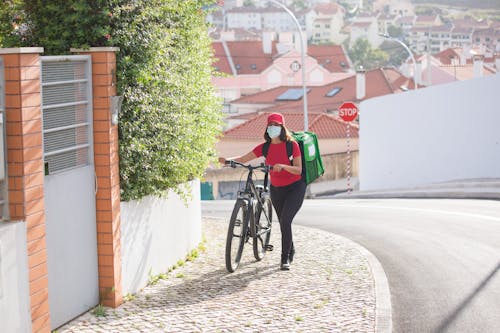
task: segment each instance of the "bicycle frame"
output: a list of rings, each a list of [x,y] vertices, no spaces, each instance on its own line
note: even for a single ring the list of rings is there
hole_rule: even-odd
[[[257,166],[245,165],[245,164],[233,161],[230,161],[230,166],[232,167],[241,166],[248,169],[248,173],[244,191],[238,191],[237,199],[245,200],[247,203],[249,208],[250,218],[255,218],[254,213],[254,205],[251,199],[256,199],[262,208],[263,204],[261,197],[262,193],[268,193],[267,187],[268,179],[268,171],[273,167],[263,164]],[[257,189],[259,185],[255,185],[253,178],[253,170],[259,170],[265,173],[264,184],[262,188],[263,191],[259,193]],[[270,222],[269,217],[265,211],[263,210],[265,218]],[[250,230],[251,236],[259,236],[255,234],[255,230]],[[258,234],[260,235],[268,231],[264,231]]]

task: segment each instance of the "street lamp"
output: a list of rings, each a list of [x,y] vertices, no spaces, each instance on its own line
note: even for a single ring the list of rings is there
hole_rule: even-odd
[[[291,16],[298,30],[300,38],[301,51],[302,73],[303,97],[304,121],[304,131],[308,131],[308,122],[307,99],[306,76],[305,53],[304,42],[302,32],[300,24],[295,16],[292,11],[291,11],[283,4],[275,0],[269,0],[267,1],[283,9],[288,14]]]
[[[417,90],[417,88],[418,84],[416,79],[417,71],[417,64],[413,54],[410,50],[407,45],[400,40],[396,38],[392,37],[387,34],[380,34],[378,35],[386,39],[394,41],[398,43],[405,48],[405,49],[409,54],[413,62],[414,68],[413,76],[414,82],[414,89]]]

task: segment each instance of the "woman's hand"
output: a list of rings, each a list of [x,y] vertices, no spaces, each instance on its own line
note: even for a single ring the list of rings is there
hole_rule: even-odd
[[[278,172],[282,172],[280,171],[284,170],[284,166],[285,165],[281,164],[277,163],[279,164],[274,164],[272,169],[274,170],[272,171]]]
[[[222,157],[219,157],[218,160],[220,164],[225,165],[226,161],[226,158]]]

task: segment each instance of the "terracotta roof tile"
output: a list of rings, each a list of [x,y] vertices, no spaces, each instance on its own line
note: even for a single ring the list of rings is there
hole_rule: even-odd
[[[346,123],[338,117],[323,113],[308,113],[309,130],[317,134],[319,139],[325,139],[342,138],[346,137]],[[224,132],[224,138],[239,139],[254,139],[263,138],[264,133],[267,123],[267,118],[270,112],[265,112],[256,114],[245,122]],[[285,114],[285,124],[290,130],[297,131],[303,130],[304,124],[304,116],[302,112],[294,112]],[[352,124],[350,132],[350,136],[354,138],[359,136],[357,124]]]
[[[344,101],[356,101],[356,76],[354,75],[345,79],[322,86],[310,86],[308,96],[308,110],[320,112],[324,112],[337,109]],[[404,85],[411,89],[413,87],[412,80],[409,80],[395,69],[390,68],[370,70],[365,73],[366,89],[366,95],[364,99],[390,94],[401,91],[400,86]],[[297,89],[301,89],[301,86],[285,86],[268,90],[238,99],[235,103],[264,104],[275,104],[264,110],[269,111],[292,112],[297,112],[303,109],[303,100],[301,100],[277,103],[276,98],[290,88]],[[326,96],[333,88],[342,88],[337,94],[331,97]]]
[[[250,41],[227,41],[226,43],[235,66],[239,66],[238,74],[259,74],[273,64],[273,61],[278,54],[276,47],[276,42],[273,42],[271,54],[263,53],[262,41]],[[345,50],[341,45],[308,45],[307,54],[318,61],[325,69],[331,72],[344,72],[350,69],[350,62],[347,57]],[[228,57],[225,52],[222,42],[218,41],[212,43],[215,58],[217,59],[214,65],[220,72],[226,73],[232,75],[231,69],[229,64]]]
[[[339,7],[337,4],[333,3],[318,3],[314,8],[315,11],[321,14],[328,15],[332,15],[336,14],[339,9]]]
[[[350,67],[350,62],[342,45],[309,45],[307,49],[307,54],[312,57],[316,59],[320,65],[321,65],[326,69],[331,72],[342,72],[347,71]]]
[[[270,54],[264,53],[262,43],[261,41],[227,41],[226,44],[233,62],[236,68],[238,74],[259,74],[270,66],[273,62],[273,57],[277,55],[276,42],[272,42],[272,50]],[[213,65],[216,67],[222,72],[232,74],[229,64],[228,57],[223,47],[222,42],[212,42],[216,58],[220,60]]]

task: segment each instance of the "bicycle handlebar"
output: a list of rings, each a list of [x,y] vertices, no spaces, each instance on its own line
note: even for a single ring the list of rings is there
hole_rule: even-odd
[[[239,166],[243,167],[251,171],[254,170],[260,170],[266,173],[268,173],[274,167],[271,165],[266,165],[263,163],[259,164],[261,165],[253,166],[249,164],[246,164],[231,160],[226,160],[225,165],[227,165],[233,168],[235,168]]]

